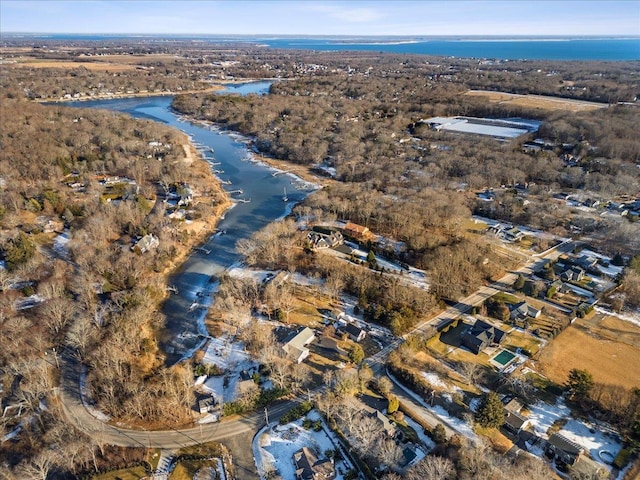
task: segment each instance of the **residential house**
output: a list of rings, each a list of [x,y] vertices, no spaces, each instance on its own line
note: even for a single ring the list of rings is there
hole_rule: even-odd
[[[313,450],[307,447],[303,448],[295,452],[293,456],[293,460],[296,468],[295,474],[297,480],[333,480],[336,475],[333,462],[329,458],[318,459]]]
[[[511,307],[510,315],[510,319],[514,321],[519,320],[523,320],[529,318],[537,318],[541,315],[541,311],[533,307],[523,300],[522,302],[516,304]]]
[[[353,323],[347,323],[345,327],[344,326],[344,330],[349,336],[349,338],[355,342],[359,342],[365,338],[366,334],[365,330]]]
[[[467,331],[462,336],[462,345],[466,347],[474,353],[478,354],[486,347],[493,344],[500,344],[506,336],[505,332],[490,324],[481,320],[476,320],[475,324]]]
[[[511,242],[515,242],[520,240],[524,237],[524,233],[521,231],[516,227],[511,227],[513,228],[508,229],[503,232],[503,236],[504,240]]]
[[[522,431],[526,429],[531,425],[531,421],[520,413],[523,406],[516,398],[506,397],[503,400],[505,412],[505,419],[504,428],[509,432],[515,435],[519,435]]]
[[[590,255],[582,255],[574,262],[578,265],[585,270],[587,270],[591,268],[595,268],[598,262],[598,258],[594,256]]]
[[[310,249],[315,250],[326,248],[334,247],[342,244],[344,240],[343,236],[340,232],[336,231],[329,234],[321,233],[323,232],[311,231],[307,237],[310,243]]]
[[[583,280],[585,275],[585,271],[582,268],[574,266],[569,268],[562,272],[560,276],[562,280],[570,282],[571,281],[575,282],[579,282]]]
[[[383,413],[378,410],[363,404],[362,410],[366,415],[375,420],[379,427],[385,431],[386,435],[390,437],[394,437],[396,433],[396,428]]]
[[[356,224],[352,222],[347,222],[346,227],[345,225],[344,232],[349,236],[361,240],[365,240],[371,237],[371,233],[367,227]]]
[[[545,451],[551,457],[567,465],[574,465],[578,460],[583,452],[583,450],[581,446],[558,433],[553,433],[548,439]]]
[[[197,398],[197,408],[200,413],[203,414],[213,411],[215,404],[215,398],[210,395],[202,395]]]
[[[489,227],[488,232],[494,234],[498,238],[510,242],[515,242],[520,240],[524,237],[524,233],[520,231],[518,227],[506,225],[498,223]]]
[[[156,249],[159,245],[159,238],[152,234],[147,234],[140,239],[132,248],[132,250],[142,253]]]
[[[314,331],[307,327],[303,327],[300,331],[294,332],[285,339],[283,349],[291,359],[298,363],[300,363],[309,356],[309,350],[306,346],[316,339]]]
[[[526,429],[531,425],[531,421],[524,416],[519,413],[509,411],[505,411],[505,419],[504,428],[508,431],[515,435],[519,435],[522,431]]]

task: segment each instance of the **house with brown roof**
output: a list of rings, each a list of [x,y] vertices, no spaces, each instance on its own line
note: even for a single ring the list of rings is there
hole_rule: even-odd
[[[361,240],[365,240],[371,237],[371,233],[368,228],[369,227],[359,225],[352,222],[348,222],[344,229],[345,234],[351,237]]]
[[[304,447],[293,454],[293,459],[296,469],[295,475],[297,480],[333,480],[336,475],[333,462],[329,458],[318,459],[313,450],[307,447]]]

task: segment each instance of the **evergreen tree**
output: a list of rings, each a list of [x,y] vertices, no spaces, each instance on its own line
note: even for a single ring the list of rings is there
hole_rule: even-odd
[[[523,275],[521,274],[519,274],[515,282],[514,283],[513,288],[518,291],[521,291],[524,287],[525,283],[525,279]]]
[[[364,359],[364,352],[362,348],[359,344],[354,344],[350,351],[349,352],[349,357],[352,362],[359,365]]]
[[[498,394],[494,392],[489,392],[488,394],[484,395],[475,416],[477,423],[484,427],[489,427],[498,428],[504,424],[505,418],[504,407]]]
[[[434,442],[439,445],[444,444],[447,440],[446,430],[442,424],[438,423],[432,431],[431,436]]]
[[[575,368],[570,370],[566,386],[571,398],[580,397],[586,397],[592,389],[594,383],[592,374],[586,370],[578,369]]]

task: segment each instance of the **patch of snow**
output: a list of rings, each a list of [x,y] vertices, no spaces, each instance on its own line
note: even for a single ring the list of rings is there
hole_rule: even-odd
[[[430,437],[424,433],[424,428],[407,415],[405,415],[404,420],[416,433],[418,437],[426,449],[427,453],[434,449],[436,445],[434,441]]]
[[[570,419],[559,432],[562,435],[583,447],[596,462],[604,463],[600,457],[599,452],[604,451],[609,452],[614,459],[622,448],[622,444],[616,439],[612,438],[612,436],[604,433],[595,425],[591,425],[579,420]]]
[[[275,275],[276,272],[271,271],[267,270],[254,270],[243,267],[241,264],[237,263],[227,269],[227,273],[228,273],[230,277],[238,279],[252,279],[258,283],[262,283],[266,281],[269,275]]]
[[[106,422],[110,420],[110,417],[104,413],[93,406],[93,402],[89,398],[89,396],[86,384],[87,372],[87,368],[88,367],[84,366],[79,381],[80,392],[81,396],[81,400],[86,410],[93,416],[97,419],[103,422]]]
[[[35,294],[28,297],[19,299],[15,301],[14,306],[15,310],[24,310],[32,308],[37,306],[42,303],[46,302],[46,299],[37,294]]]
[[[535,429],[538,434],[547,435],[547,432],[554,422],[556,421],[570,416],[570,409],[567,407],[562,399],[558,399],[558,401],[553,405],[540,401],[535,404],[529,406],[526,415],[530,420]]]
[[[600,306],[595,306],[595,311],[599,313],[615,317],[622,320],[632,323],[640,327],[640,312],[628,312],[624,313],[611,311]]]
[[[441,419],[446,421],[447,424],[451,426],[461,434],[471,439],[477,439],[476,435],[472,428],[468,423],[463,420],[453,416],[441,406],[433,406],[429,408],[433,413]]]
[[[21,432],[23,426],[19,426],[14,429],[14,430],[3,436],[0,442],[1,443],[3,443],[14,438]]]
[[[441,379],[436,373],[430,372],[421,372],[421,374],[426,381],[433,387],[442,389],[450,392],[450,385],[446,382]]]
[[[67,229],[64,232],[56,236],[53,241],[53,250],[61,257],[66,259],[69,256],[68,245],[67,245],[70,240],[70,233]]]
[[[275,469],[283,480],[296,480],[295,465],[293,461],[294,453],[304,447],[311,447],[320,458],[324,457],[324,452],[330,449],[333,450],[340,449],[327,432],[326,425],[320,432],[308,431],[301,427],[302,419],[285,425],[277,425],[263,428],[254,438],[253,451],[255,461],[261,479],[264,479],[270,470]],[[336,480],[343,480],[343,473],[351,469],[351,466],[344,458],[336,461]],[[310,413],[309,418],[320,418],[316,413],[316,417]]]

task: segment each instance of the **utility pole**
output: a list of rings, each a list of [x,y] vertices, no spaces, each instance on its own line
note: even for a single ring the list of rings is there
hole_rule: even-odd
[[[56,365],[57,369],[59,369],[59,363],[56,349],[54,346],[52,349]]]

